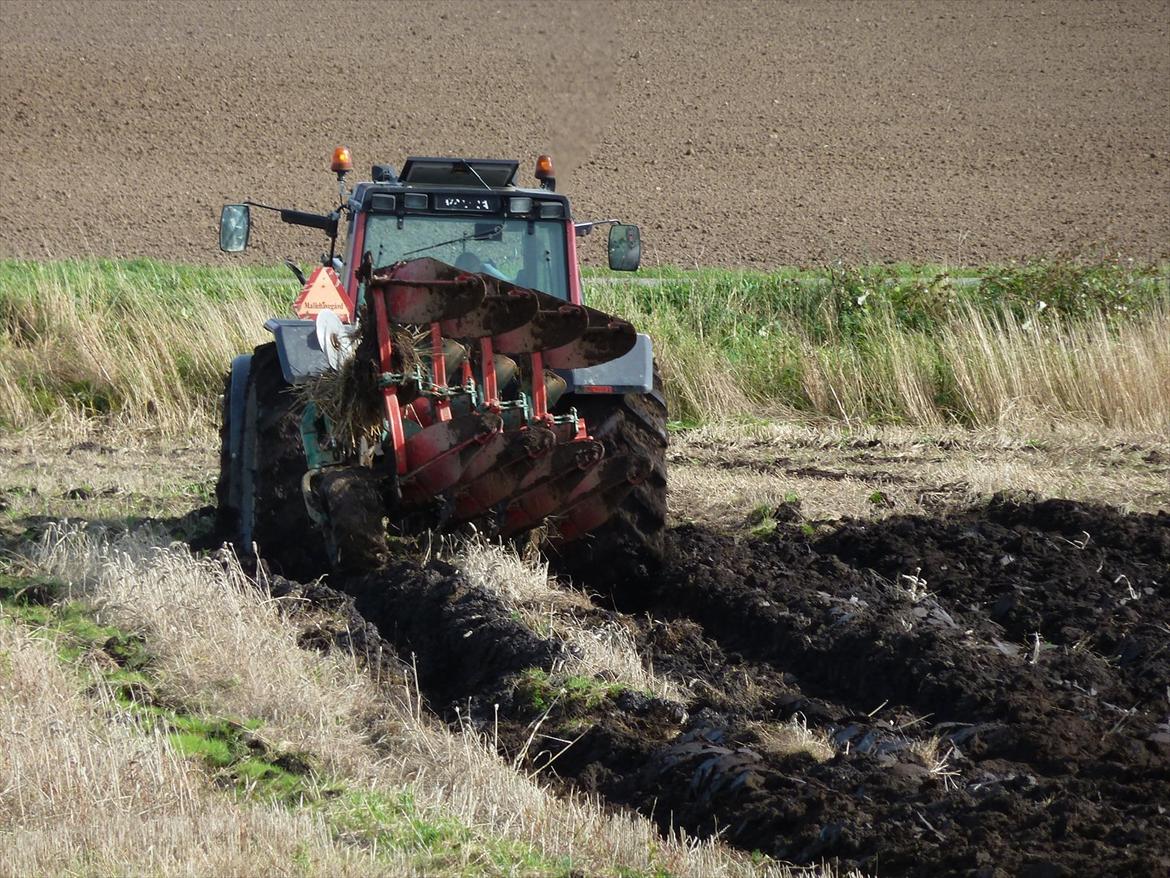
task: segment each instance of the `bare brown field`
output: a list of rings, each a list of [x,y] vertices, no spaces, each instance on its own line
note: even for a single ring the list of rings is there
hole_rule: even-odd
[[[328,204],[334,190],[324,165],[334,144],[347,142],[360,166],[413,154],[554,155],[580,217],[619,215],[646,227],[647,262],[680,265],[773,265],[900,260],[966,264],[1069,253],[1100,245],[1142,260],[1170,259],[1170,15],[1163,0],[1022,4],[1006,2],[622,3],[217,3],[7,2],[0,25],[5,50],[0,55],[0,255],[157,257],[198,262],[215,261],[214,223],[221,202],[247,197],[310,209]],[[311,239],[270,222],[258,229],[253,259],[265,261],[302,254]]]

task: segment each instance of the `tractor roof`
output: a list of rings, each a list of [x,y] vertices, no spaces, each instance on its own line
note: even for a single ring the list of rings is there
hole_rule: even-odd
[[[513,186],[520,162],[514,160],[423,157],[408,157],[398,178],[402,183],[418,185],[457,186],[475,187],[485,185],[490,188],[501,188]]]
[[[513,196],[529,199],[527,208],[515,208],[524,212],[535,210],[540,217],[570,217],[569,198],[548,188],[517,187],[515,182],[520,163],[516,160],[494,159],[471,159],[452,157],[408,157],[399,174],[390,165],[374,164],[370,181],[356,183],[349,202],[353,209],[396,210],[410,212],[436,210],[460,210],[494,212],[504,209],[503,196]],[[488,199],[476,207],[466,207],[473,202],[458,200],[458,207],[438,206],[429,195],[408,195],[412,192],[436,193],[436,197],[449,193],[454,198],[474,197],[478,193]],[[560,202],[565,207],[546,214],[539,205],[547,202]],[[411,198],[421,199],[412,205]],[[394,195],[392,199],[376,197]]]

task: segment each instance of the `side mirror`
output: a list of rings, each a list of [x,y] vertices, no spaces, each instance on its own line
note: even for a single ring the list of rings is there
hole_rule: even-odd
[[[222,207],[219,229],[219,248],[225,252],[241,252],[247,247],[250,234],[250,207],[245,204],[229,204]]]
[[[610,269],[621,271],[635,271],[640,265],[640,232],[637,225],[614,224],[610,227],[608,246],[608,259]]]

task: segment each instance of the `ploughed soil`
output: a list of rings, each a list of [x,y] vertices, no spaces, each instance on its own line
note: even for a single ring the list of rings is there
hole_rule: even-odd
[[[666,702],[605,679],[543,699],[530,669],[556,672],[566,648],[527,628],[493,594],[472,585],[450,565],[398,563],[362,577],[305,587],[273,576],[274,591],[302,593],[349,609],[355,621],[334,634],[367,651],[390,647],[417,664],[421,689],[435,711],[455,722],[457,709],[496,734],[504,756],[521,758],[553,782],[596,792],[615,805],[634,807],[660,822],[798,864],[829,862],[879,875],[1166,875],[1170,862],[1170,514],[1121,514],[1115,508],[1058,500],[996,499],[935,517],[899,516],[814,527],[792,520],[761,536],[735,535],[689,524],[671,530],[667,564],[647,581],[627,581],[611,599],[596,599],[594,617],[626,626],[657,672],[689,687],[685,703]],[[332,635],[318,630],[306,640],[328,643]],[[820,744],[801,745],[803,728]]]
[[[197,263],[219,260],[214,227],[221,203],[246,199],[308,210],[329,211],[336,193],[327,158],[338,142],[349,145],[361,177],[375,161],[399,165],[408,154],[519,158],[527,181],[537,153],[551,152],[580,220],[615,216],[641,224],[647,264],[739,266],[904,260],[966,264],[1059,254],[1100,243],[1142,260],[1170,259],[1170,21],[1164,0],[963,3],[935,0],[798,3],[464,1],[409,4],[304,0],[278,3],[165,3],[4,0],[0,62],[0,256],[155,256]],[[258,216],[252,260],[316,259],[321,236]],[[593,239],[582,242],[583,258],[599,263],[604,249]]]

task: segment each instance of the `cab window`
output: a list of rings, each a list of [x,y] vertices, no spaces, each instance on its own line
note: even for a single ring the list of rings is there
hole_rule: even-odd
[[[559,220],[533,220],[492,216],[458,216],[404,215],[401,229],[397,215],[371,214],[367,220],[363,249],[371,253],[374,269],[409,259],[428,256],[469,271],[480,271],[527,288],[536,289],[567,301],[569,295],[565,248],[565,223]]]

